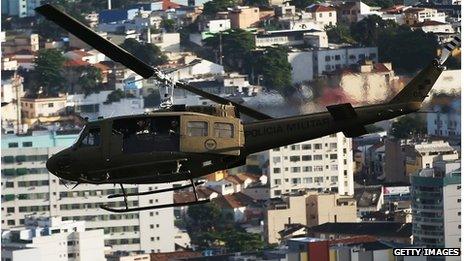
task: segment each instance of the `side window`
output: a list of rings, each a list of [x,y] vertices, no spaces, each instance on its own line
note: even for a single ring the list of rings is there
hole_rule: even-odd
[[[203,121],[189,121],[187,125],[187,135],[191,137],[197,137],[204,136],[208,136],[208,123]]]
[[[214,123],[214,137],[219,138],[233,138],[234,136],[234,128],[233,124],[229,123],[225,123],[218,122]]]
[[[98,146],[100,145],[100,139],[101,137],[99,128],[93,128],[95,129],[90,129],[88,133],[86,134],[81,143],[82,148],[83,147],[87,147]]]

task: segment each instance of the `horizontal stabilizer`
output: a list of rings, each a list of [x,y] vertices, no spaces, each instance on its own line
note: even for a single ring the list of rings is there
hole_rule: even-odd
[[[333,118],[336,122],[341,121],[356,121],[357,115],[354,109],[350,103],[341,104],[328,106],[327,105],[327,109]],[[354,125],[349,123],[351,122],[346,122],[347,126],[352,126],[342,130],[346,137],[355,137],[363,135],[368,133],[364,126],[360,125]]]

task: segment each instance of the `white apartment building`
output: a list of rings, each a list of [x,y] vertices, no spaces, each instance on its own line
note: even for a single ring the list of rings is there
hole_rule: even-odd
[[[424,245],[428,247],[459,247],[461,239],[461,180],[460,161],[436,162],[432,168],[425,169],[411,177],[412,198],[413,234],[414,245]],[[460,257],[447,257],[446,260],[460,260]]]
[[[336,48],[322,48],[308,51],[304,50],[295,50],[288,53],[288,60],[292,67],[292,83],[297,83],[305,81],[310,81],[317,77],[329,72],[348,67],[348,66],[355,65],[364,60],[371,60],[376,64],[378,61],[378,47],[338,47]]]
[[[445,109],[444,106],[436,105],[432,108],[433,113],[427,113],[427,131],[428,135],[434,136],[445,137],[457,137],[461,135],[461,115],[460,111],[461,105],[461,101],[459,98],[455,100]]]
[[[20,261],[27,260],[51,261],[70,260],[89,260],[102,261],[106,260],[104,253],[104,234],[102,229],[99,229],[86,231],[85,221],[62,221],[61,217],[56,216],[44,218],[27,218],[24,226],[15,227],[10,230],[2,230],[2,260]]]
[[[119,214],[111,213],[99,208],[100,205],[112,202],[113,207],[123,207],[122,198],[108,199],[109,194],[119,193],[120,189],[112,184],[98,185],[82,184],[73,189],[64,187],[56,176],[49,173],[45,167],[46,160],[52,155],[62,149],[71,145],[77,137],[77,134],[52,133],[47,131],[41,131],[26,135],[2,135],[2,178],[1,182],[2,203],[1,210],[2,220],[1,225],[2,229],[7,229],[24,224],[26,215],[33,215],[37,217],[60,216],[65,220],[86,221],[87,230],[104,229],[105,245],[111,246],[113,250],[156,252],[174,252],[174,216],[172,208]],[[128,198],[129,206],[145,206],[157,204],[168,204],[173,202],[173,194],[168,192],[146,196]],[[155,184],[151,185],[126,186],[129,192],[156,190],[172,186],[165,184]]]
[[[409,8],[404,11],[406,24],[411,26],[415,24],[421,23],[428,20],[437,21],[443,23],[445,23],[446,14],[442,12],[439,12],[435,9],[430,8],[426,8],[412,7],[413,8]]]
[[[283,194],[292,193],[306,189],[316,189],[322,191],[330,190],[337,192],[341,195],[353,195],[354,191],[353,182],[353,160],[351,139],[346,137],[341,133],[335,134],[312,140],[270,150],[261,153],[262,157],[262,161],[265,165],[264,170],[269,178],[270,186],[270,197],[279,197]]]
[[[431,168],[436,161],[442,161],[455,160],[459,159],[459,154],[457,150],[451,146],[448,142],[441,140],[435,140],[431,141],[413,144],[415,151],[421,155],[420,160],[420,168]]]

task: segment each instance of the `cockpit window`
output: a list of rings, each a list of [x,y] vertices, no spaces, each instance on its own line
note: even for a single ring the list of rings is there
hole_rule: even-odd
[[[233,138],[234,136],[234,128],[233,124],[229,123],[216,122],[215,124],[214,122],[214,136],[217,138]]]
[[[187,125],[187,135],[191,137],[195,137],[208,136],[208,123],[203,121],[189,121]]]
[[[100,128],[92,128],[87,132],[81,142],[81,146],[84,147],[88,147],[99,146],[100,144],[101,137]]]

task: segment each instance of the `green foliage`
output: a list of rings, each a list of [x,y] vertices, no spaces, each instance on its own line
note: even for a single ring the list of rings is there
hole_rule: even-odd
[[[393,29],[398,26],[395,22],[383,20],[380,16],[376,15],[369,15],[369,16],[358,22],[352,25],[351,29],[352,37],[358,42],[365,46],[374,46],[378,43],[379,35],[385,29]]]
[[[176,30],[176,24],[175,20],[171,19],[163,19],[161,23],[161,27],[165,29],[166,32],[171,33],[175,32]]]
[[[262,7],[266,6],[269,6],[269,0],[246,0],[244,1],[245,5],[250,6],[261,6],[259,7],[264,6]]]
[[[134,39],[126,39],[121,45],[121,47],[138,58],[139,59],[152,66],[157,66],[167,62],[167,58],[156,45],[149,43],[141,43]]]
[[[350,31],[350,28],[347,26],[339,23],[335,26],[328,26],[325,28],[328,38],[329,42],[339,44],[344,43],[353,44],[357,42],[351,37]]]
[[[226,11],[228,7],[232,7],[238,4],[238,1],[234,0],[213,0],[204,4],[203,9],[203,14],[209,16],[214,16],[217,12],[222,11]]]
[[[277,90],[282,93],[284,93],[286,89],[291,88],[291,66],[287,58],[287,49],[284,47],[278,46],[280,47],[266,47],[265,51],[255,60],[253,66],[256,74],[260,74],[263,75],[264,81],[264,86]]]
[[[258,251],[263,249],[265,245],[261,239],[261,235],[257,234],[248,233],[244,231],[234,230],[228,230],[223,232],[220,236],[221,240],[224,242],[228,252],[241,252]]]
[[[36,84],[32,85],[32,90],[36,95],[38,92],[40,87],[43,87],[43,94],[47,96],[56,96],[59,92],[63,90],[65,80],[61,73],[62,73],[62,69],[65,59],[61,52],[55,49],[41,49],[38,53],[38,55],[34,62],[35,66]]]
[[[436,51],[438,44],[436,36],[431,33],[425,33],[420,30],[413,31],[409,26],[405,25],[400,26],[392,21],[385,21],[376,15],[371,15],[366,18],[351,26],[351,31],[352,37],[359,43],[365,46],[378,46],[379,52],[379,58],[380,62],[392,62],[394,69],[401,73],[412,73],[421,68],[425,67],[436,55]]]
[[[131,98],[135,97],[134,95],[129,93],[125,93],[125,92],[119,89],[112,91],[109,95],[108,93],[107,99],[105,102],[106,104],[114,102],[119,102],[121,99],[126,98]]]
[[[102,77],[101,72],[99,69],[92,66],[85,66],[80,69],[81,73],[81,77],[79,78],[78,83],[82,89],[85,95],[86,96],[92,93],[98,93],[99,91],[100,84],[102,80]]]
[[[220,43],[222,42],[222,46],[223,62],[235,70],[240,71],[242,68],[243,61],[248,58],[251,50],[255,47],[254,42],[253,36],[250,32],[240,29],[232,29],[216,34],[206,39],[205,40],[205,46],[209,47],[218,52],[216,56],[219,56]]]
[[[395,137],[401,139],[410,138],[414,135],[419,134],[427,134],[426,125],[425,121],[416,114],[414,115],[408,115],[400,117],[396,121],[392,123],[391,128],[390,134]]]
[[[216,204],[212,203],[200,205],[194,205],[189,207],[187,213],[190,219],[190,226],[201,231],[207,231],[214,230],[216,226],[221,215],[221,210]]]
[[[379,48],[379,56],[381,62],[391,62],[396,71],[412,73],[426,66],[436,57],[436,51],[438,47],[437,37],[432,33],[425,33],[421,30],[411,31],[409,27],[405,26],[401,26],[392,34],[385,32],[380,35],[377,44]]]

